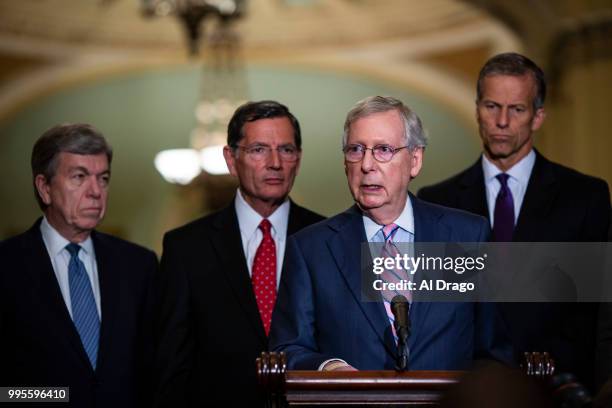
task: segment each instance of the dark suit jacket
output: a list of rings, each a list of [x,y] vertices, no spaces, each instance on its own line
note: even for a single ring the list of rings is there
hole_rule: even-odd
[[[610,215],[610,198],[607,184],[602,180],[582,174],[576,171],[549,161],[536,151],[536,159],[519,215],[513,238],[514,242],[573,242],[606,241]],[[508,324],[511,337],[518,353],[525,351],[549,351],[557,361],[558,370],[575,372],[587,384],[592,383],[594,341],[597,304],[581,304],[573,305],[556,303],[542,304],[518,304],[502,304],[502,312]],[[431,202],[489,217],[481,158],[476,163],[463,172],[435,185],[423,188],[418,192],[419,197]]]
[[[97,370],[93,371],[62,296],[40,230],[40,219],[25,233],[0,243],[0,375],[0,386],[70,386],[70,407],[129,407],[144,406],[150,393],[148,381],[153,348],[153,284],[158,260],[153,252],[114,237],[94,231],[92,236],[99,276],[102,315]]]
[[[208,403],[227,401],[229,397],[238,406],[252,406],[262,403],[257,390],[255,360],[264,351],[268,350],[268,342],[258,310],[244,253],[233,201],[227,208],[165,234],[161,268],[162,305],[160,309],[159,346],[157,361],[158,387],[156,405],[172,407],[204,406]],[[287,235],[291,234],[324,218],[291,202]],[[236,390],[228,396],[230,389]]]
[[[272,349],[288,353],[288,369],[316,370],[327,359],[340,358],[360,370],[394,369],[397,350],[382,301],[368,301],[362,297],[361,244],[367,241],[360,210],[354,207],[345,212],[306,229],[295,235],[288,241],[286,273],[282,275],[279,296],[274,313],[270,340]],[[492,358],[509,362],[512,356],[510,346],[496,329],[496,309],[487,304],[439,302],[414,302],[411,307],[412,332],[409,338],[409,369],[414,370],[457,370],[469,368],[475,358]],[[411,197],[415,221],[415,242],[478,242],[488,239],[489,228],[485,220],[467,213],[436,206]]]

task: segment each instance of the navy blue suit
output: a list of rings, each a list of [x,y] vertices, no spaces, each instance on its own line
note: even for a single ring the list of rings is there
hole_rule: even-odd
[[[361,243],[367,242],[361,212],[355,206],[345,212],[300,231],[288,240],[286,260],[271,330],[270,343],[273,350],[287,352],[289,369],[315,370],[327,359],[340,358],[359,370],[394,369],[397,351],[391,330],[391,326],[382,302],[362,301]],[[491,358],[507,362],[511,361],[512,351],[502,332],[498,331],[496,310],[493,304],[435,302],[414,302],[411,308],[412,331],[408,343],[410,351],[409,366],[410,370],[467,370],[476,358]],[[415,242],[479,242],[488,239],[489,227],[484,218],[426,203],[411,195],[415,221]]]
[[[149,406],[151,361],[153,357],[153,284],[158,262],[154,253],[144,248],[112,236],[94,230],[91,235],[96,255],[101,296],[101,324],[97,368],[93,370],[62,296],[48,253],[41,235],[40,219],[28,231],[0,243],[0,365],[0,386],[69,386],[70,402],[61,406],[82,408],[97,407],[129,408]],[[48,406],[46,402],[34,406]]]

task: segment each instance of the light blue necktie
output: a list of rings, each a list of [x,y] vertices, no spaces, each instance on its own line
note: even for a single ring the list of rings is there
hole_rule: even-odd
[[[100,322],[94,297],[89,278],[84,265],[78,256],[79,250],[82,248],[77,244],[71,243],[65,246],[71,257],[68,267],[69,277],[69,282],[73,320],[80,337],[85,350],[94,369],[96,368],[99,339],[99,332]]]

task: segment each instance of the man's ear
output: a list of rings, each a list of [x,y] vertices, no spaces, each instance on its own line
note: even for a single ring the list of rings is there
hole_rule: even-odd
[[[410,173],[411,179],[415,178],[419,173],[422,167],[423,162],[424,148],[422,147],[417,147],[411,152],[411,156],[410,158],[411,162],[411,166]]]
[[[47,205],[51,205],[50,187],[45,176],[39,173],[35,178],[34,183],[39,196],[43,202]]]
[[[231,175],[233,176],[237,176],[237,170],[236,172],[235,162],[236,158],[235,158],[233,149],[229,146],[225,146],[223,149],[223,155]]]
[[[537,131],[542,125],[546,116],[546,113],[543,107],[536,110],[533,120],[532,118],[531,129],[533,131]]]

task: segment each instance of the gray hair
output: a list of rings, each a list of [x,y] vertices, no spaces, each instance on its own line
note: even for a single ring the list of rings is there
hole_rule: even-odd
[[[34,145],[31,157],[31,164],[35,195],[41,209],[44,211],[47,207],[40,197],[36,188],[35,180],[38,175],[43,175],[48,183],[55,176],[59,163],[59,154],[62,152],[84,155],[92,155],[105,154],[108,160],[109,170],[112,159],[113,152],[111,147],[100,132],[91,125],[78,123],[74,124],[67,123],[54,126],[43,133]]]
[[[486,77],[497,75],[522,76],[527,75],[531,75],[535,81],[536,93],[533,103],[533,110],[543,108],[546,96],[546,82],[544,73],[538,65],[530,59],[523,55],[516,53],[510,52],[496,55],[489,59],[482,68],[479,74],[477,85],[477,102],[481,101],[483,90],[483,82]]]
[[[351,125],[361,118],[374,114],[394,110],[398,112],[404,123],[405,137],[405,145],[412,149],[418,147],[426,147],[427,141],[420,119],[415,112],[396,98],[384,96],[371,96],[357,102],[348,113],[345,121],[342,145],[345,148],[349,135]]]

